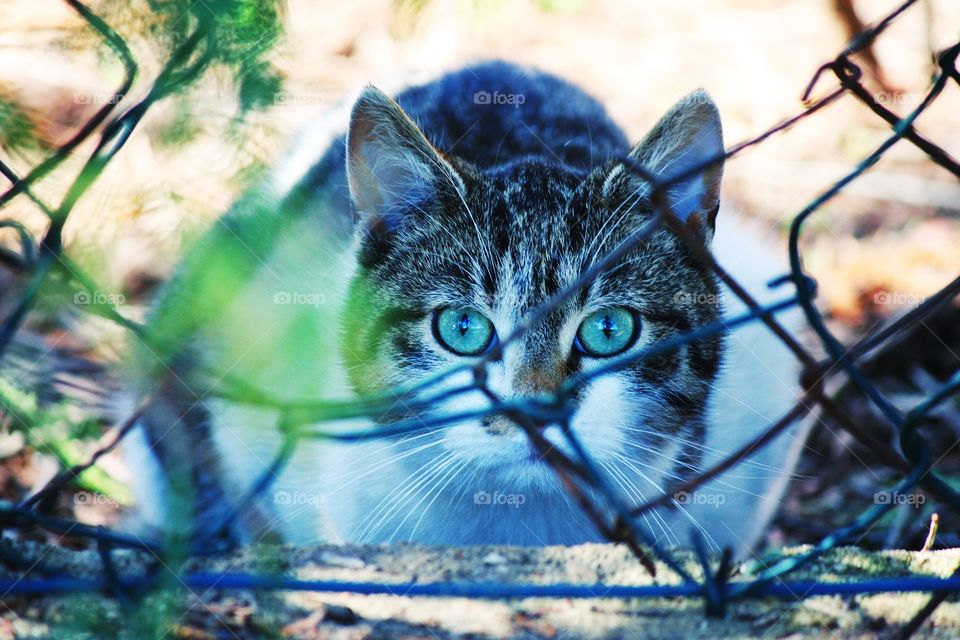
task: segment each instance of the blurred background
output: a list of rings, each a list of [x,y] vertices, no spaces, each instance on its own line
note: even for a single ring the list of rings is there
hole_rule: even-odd
[[[280,26],[246,33],[229,64],[213,65],[198,81],[153,106],[128,142],[77,204],[64,230],[65,253],[94,277],[127,317],[139,320],[155,286],[169,275],[187,246],[284,155],[299,130],[326,111],[341,107],[366,82],[389,90],[432,77],[472,61],[500,58],[545,69],[575,82],[597,97],[634,140],[639,138],[676,99],[699,86],[709,90],[720,108],[728,146],[756,135],[804,109],[800,97],[817,68],[837,55],[858,27],[888,14],[898,3],[891,0],[726,0],[663,2],[653,0],[327,1],[290,0],[276,17]],[[960,183],[909,143],[900,142],[877,165],[814,215],[803,239],[805,266],[819,281],[820,305],[842,338],[852,342],[925,299],[960,274]],[[0,159],[22,176],[65,141],[113,95],[123,68],[77,13],[60,0],[5,0],[0,6]],[[786,247],[785,230],[794,215],[879,145],[891,133],[887,124],[850,96],[731,160],[725,168],[724,203],[768,225],[771,241]],[[849,517],[848,503],[863,504],[880,480],[895,477],[826,420],[814,436],[771,542],[807,542]],[[880,102],[902,116],[917,106],[930,84],[935,52],[955,42],[960,24],[960,5],[953,0],[923,0],[904,14],[859,61],[868,87]],[[19,417],[8,415],[0,439],[0,497],[14,501],[49,479],[59,466],[84,459],[116,416],[69,407],[53,412],[14,381],[5,390],[5,405],[16,399],[52,426],[40,440],[15,429]],[[879,361],[871,372],[904,407],[958,368],[960,348],[956,307],[905,338],[898,356]],[[120,110],[142,98],[167,57],[181,14],[155,9],[165,3],[100,0],[88,4],[128,42],[140,66],[138,80],[118,105]],[[61,305],[41,305],[27,323],[40,355],[62,351],[97,363],[121,361],[125,347],[122,329]],[[113,523],[128,498],[122,465],[111,454],[78,489],[107,499],[66,500],[59,508],[92,523]],[[960,88],[954,82],[917,122],[917,129],[955,156],[960,155]],[[933,505],[896,510],[866,543],[875,546],[914,544],[923,538]],[[949,479],[960,479],[958,407],[947,404],[930,427]],[[32,189],[42,200],[58,203],[95,144],[95,135]],[[33,202],[21,195],[1,210],[39,238],[49,221]],[[15,272],[0,275],[0,311],[6,314],[24,285]],[[850,393],[846,404],[865,425],[877,424],[877,438],[894,441],[866,404]],[[812,95],[822,96],[837,85],[827,73]],[[0,242],[16,248],[16,232],[3,228]]]

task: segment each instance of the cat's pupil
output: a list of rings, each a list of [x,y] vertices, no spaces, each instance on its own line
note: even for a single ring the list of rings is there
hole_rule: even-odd
[[[601,323],[601,329],[603,333],[606,338],[610,338],[616,329],[616,323],[608,316],[610,315],[605,315]]]
[[[468,331],[470,327],[470,319],[468,314],[463,314],[460,319],[458,324],[458,328],[461,336],[465,336]]]

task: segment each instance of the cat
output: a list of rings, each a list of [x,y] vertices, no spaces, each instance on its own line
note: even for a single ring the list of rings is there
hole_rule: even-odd
[[[547,395],[576,380],[570,427],[625,504],[638,504],[678,486],[755,437],[798,398],[797,367],[787,349],[759,322],[700,339],[593,378],[590,372],[665,340],[745,311],[672,231],[661,227],[511,341],[504,342],[540,308],[653,218],[649,184],[623,160],[629,158],[661,178],[675,176],[723,153],[720,116],[710,96],[700,89],[683,98],[633,147],[597,100],[557,76],[503,62],[475,64],[400,92],[394,100],[370,85],[354,100],[346,132],[329,141],[330,118],[303,133],[299,146],[265,184],[240,201],[189,255],[156,303],[149,326],[162,339],[137,351],[133,386],[151,399],[126,450],[136,473],[143,522],[164,528],[225,522],[229,534],[247,542],[269,534],[300,545],[313,542],[552,545],[599,541],[603,538],[517,424],[505,415],[482,415],[492,398],[475,388],[422,405],[416,399],[473,384],[469,367],[494,350],[485,378],[491,393],[506,402]],[[756,544],[778,503],[807,433],[801,424],[696,492],[674,495],[673,505],[638,517],[637,525],[663,546],[686,545],[695,529],[713,550],[728,546],[743,554]],[[673,212],[762,303],[778,298],[765,283],[785,270],[769,239],[720,205],[721,163],[677,181],[667,194]],[[301,439],[276,475],[270,465],[285,441],[277,412],[260,398],[265,394],[291,401],[374,397],[415,385],[450,369],[458,370],[415,398],[400,399],[386,417],[344,417],[315,427],[341,433],[464,413],[446,427],[357,441]],[[539,431],[549,444],[570,453],[558,424]],[[220,393],[227,380],[243,380],[249,392]],[[268,477],[270,486],[246,505],[242,498]]]

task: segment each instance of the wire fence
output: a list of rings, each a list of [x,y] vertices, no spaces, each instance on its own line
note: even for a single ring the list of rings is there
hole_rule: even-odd
[[[444,427],[467,418],[502,414],[523,430],[591,520],[608,540],[625,544],[652,574],[656,558],[680,575],[681,584],[660,586],[468,584],[464,583],[404,584],[309,581],[250,574],[189,574],[180,577],[188,588],[301,590],[483,598],[544,597],[703,597],[709,615],[722,615],[732,599],[763,596],[793,599],[828,594],[928,591],[936,594],[910,625],[918,626],[947,592],[960,593],[960,578],[892,577],[852,583],[792,582],[784,578],[817,556],[865,532],[896,505],[877,503],[800,555],[783,556],[749,579],[731,580],[731,553],[712,558],[700,537],[691,539],[704,576],[698,581],[673,554],[637,525],[640,516],[671,503],[678,491],[691,492],[750,457],[816,407],[830,415],[880,461],[901,475],[897,493],[920,488],[960,515],[960,496],[935,469],[927,442],[917,428],[928,414],[960,391],[960,372],[907,412],[899,411],[857,365],[866,354],[884,350],[890,339],[951,303],[960,291],[960,277],[884,329],[848,347],[831,332],[815,302],[816,284],[804,269],[799,243],[810,218],[828,201],[875,164],[894,144],[912,144],[938,165],[960,178],[960,163],[912,126],[951,81],[960,84],[956,63],[960,42],[937,54],[937,73],[922,101],[904,118],[893,113],[864,86],[860,68],[851,61],[916,2],[910,0],[854,39],[837,57],[821,66],[805,90],[803,112],[666,182],[627,157],[618,159],[648,183],[656,212],[654,218],[536,311],[476,363],[448,370],[410,387],[360,402],[285,402],[228,377],[217,391],[220,396],[277,410],[284,442],[270,466],[194,551],[211,553],[230,549],[220,534],[242,510],[267,489],[301,442],[313,438],[354,441],[383,438]],[[632,505],[610,484],[570,427],[573,394],[591,379],[695,341],[760,321],[788,347],[803,366],[800,395],[795,405],[754,440],[703,473],[642,504]],[[793,217],[789,235],[790,272],[772,284],[788,292],[778,304],[762,305],[718,264],[698,239],[673,216],[666,195],[670,185],[706,170],[816,114],[848,94],[858,100],[889,125],[893,132],[869,155]],[[669,228],[749,309],[745,313],[660,342],[568,382],[548,399],[503,400],[487,385],[487,366],[511,343],[542,321],[550,310],[610,268],[662,226]],[[126,72],[115,93],[74,136],[26,175],[19,176],[0,160],[0,171],[11,184],[0,196],[0,208],[16,197],[28,198],[50,218],[49,228],[38,242],[13,219],[0,222],[18,231],[22,250],[4,252],[4,263],[16,269],[27,283],[18,302],[0,326],[0,354],[8,348],[35,304],[41,285],[55,273],[92,294],[96,284],[63,253],[62,231],[73,207],[123,146],[152,105],[191,81],[204,69],[218,27],[202,20],[174,52],[143,99],[116,116],[115,109],[132,85],[139,68],[127,44],[111,27],[76,0],[65,0],[113,50]],[[142,409],[138,409],[89,460],[60,474],[38,492],[17,504],[0,503],[0,530],[35,528],[94,541],[102,557],[102,574],[93,579],[47,572],[5,552],[2,560],[23,574],[0,580],[3,594],[42,594],[93,590],[126,595],[147,593],[163,574],[164,543],[49,515],[51,500],[120,444],[133,429]],[[471,413],[412,419],[397,417],[387,427],[344,433],[324,429],[327,421],[352,417],[389,417],[400,400],[408,412],[475,389],[485,393],[492,407]],[[824,381],[843,375],[873,404],[898,435],[902,456],[859,425],[824,390]],[[97,145],[58,206],[50,206],[33,192],[32,185],[53,171],[87,139],[98,135]],[[778,321],[778,313],[795,306],[800,308],[828,356],[820,360]],[[146,551],[158,560],[149,573],[136,579],[119,577],[111,552],[123,548]],[[112,306],[93,301],[88,310],[115,321],[149,344],[162,345],[162,339],[124,317]],[[541,431],[547,425],[559,425],[570,453],[549,445]],[[474,382],[466,387],[441,389],[441,383],[468,370]],[[838,83],[822,97],[811,98],[829,75]]]

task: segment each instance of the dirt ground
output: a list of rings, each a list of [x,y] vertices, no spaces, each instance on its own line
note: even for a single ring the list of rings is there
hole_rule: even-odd
[[[130,625],[132,616],[141,625],[167,625],[169,637],[189,639],[282,637],[299,639],[412,638],[460,639],[511,638],[549,639],[680,638],[860,638],[893,637],[928,602],[928,594],[844,596],[819,596],[800,601],[767,599],[731,602],[725,619],[706,618],[699,599],[535,598],[488,600],[404,596],[404,586],[397,586],[398,596],[212,589],[192,591],[167,581],[167,588],[148,596],[148,605],[166,599],[176,603],[147,621],[137,609],[111,598],[89,594],[34,598],[5,598],[6,604],[20,613],[0,612],[0,637],[109,638],[141,638],[151,627]],[[192,572],[256,573],[313,581],[379,582],[396,585],[446,583],[661,585],[679,584],[679,578],[660,563],[654,581],[623,548],[610,545],[536,548],[488,547],[445,549],[397,545],[390,547],[261,548],[225,558],[187,561],[185,567]],[[836,584],[876,576],[919,576],[948,577],[960,563],[960,550],[919,553],[900,551],[869,553],[847,547],[828,553],[791,578]],[[30,547],[27,556],[43,556],[46,566],[82,576],[100,568],[95,552],[68,552],[61,548]],[[956,638],[960,632],[960,603],[954,599],[941,605],[916,638]],[[142,575],[145,558],[126,552],[117,554],[116,564],[121,577]],[[684,568],[699,577],[698,563],[686,553]],[[803,553],[806,549],[793,547],[788,553]]]

